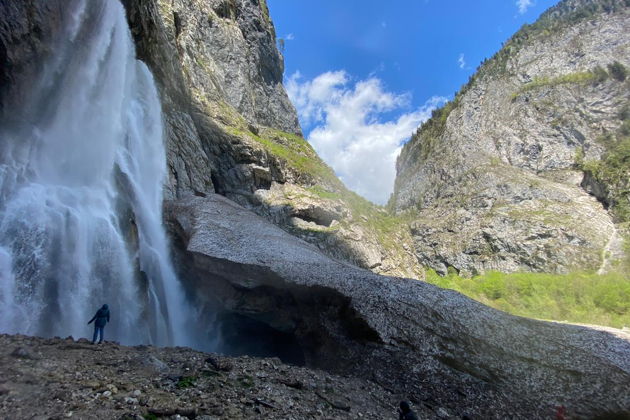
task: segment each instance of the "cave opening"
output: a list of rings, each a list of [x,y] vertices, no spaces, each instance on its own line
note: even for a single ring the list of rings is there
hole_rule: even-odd
[[[357,356],[365,346],[380,342],[380,336],[353,307],[351,299],[332,288],[293,281],[280,275],[260,261],[253,263],[236,262],[225,258],[219,258],[188,250],[190,240],[179,221],[172,220],[167,224],[172,240],[172,252],[174,263],[187,294],[188,300],[195,314],[197,329],[197,349],[232,356],[247,356],[269,358],[276,357],[284,363],[299,366],[314,367],[329,371],[344,371],[359,363]],[[178,214],[171,209],[166,216]]]
[[[216,352],[230,356],[248,356],[265,358],[276,357],[285,363],[300,366],[305,366],[306,362],[303,350],[295,335],[289,332],[284,332],[274,328],[263,322],[247,316],[233,312],[225,311],[218,316],[216,330],[220,337]]]
[[[318,208],[308,209],[295,210],[292,215],[307,222],[311,222],[321,226],[328,227],[332,225],[333,221],[338,220],[338,216],[330,212]]]

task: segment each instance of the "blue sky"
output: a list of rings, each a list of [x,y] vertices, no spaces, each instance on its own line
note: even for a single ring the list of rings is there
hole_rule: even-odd
[[[545,10],[559,1],[552,0],[397,0],[388,2],[380,0],[267,0],[278,38],[284,39],[285,85],[297,109],[305,136],[323,158],[349,187],[370,200],[383,205],[392,191],[395,159],[400,147],[420,123],[430,115],[431,109],[449,99],[468,79],[483,59],[492,56],[510,36],[524,24],[533,22]]]

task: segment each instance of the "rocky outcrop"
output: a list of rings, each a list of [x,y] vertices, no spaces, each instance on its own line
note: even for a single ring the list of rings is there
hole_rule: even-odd
[[[388,389],[429,405],[441,407],[452,415],[470,414],[475,418],[547,418],[553,415],[555,406],[565,405],[571,418],[630,414],[630,336],[616,330],[601,330],[518,318],[486,307],[455,292],[443,290],[420,281],[383,277],[328,258],[311,245],[293,237],[231,201],[217,195],[193,197],[167,204],[166,215],[180,251],[176,256],[189,288],[194,291],[199,307],[208,311],[205,315],[219,320],[213,328],[221,330],[221,319],[233,319],[237,316],[283,334],[283,343],[291,343],[306,365],[370,379]],[[231,337],[237,344],[253,337],[249,337]],[[228,329],[239,331],[233,322]]]
[[[214,191],[213,179],[220,185],[230,178],[229,170],[241,164],[261,163],[269,167],[263,148],[249,142],[240,142],[237,136],[231,135],[223,128],[241,123],[246,127],[268,126],[294,134],[301,134],[296,114],[282,86],[282,59],[275,47],[275,34],[264,3],[239,1],[188,1],[144,0],[124,2],[132,32],[136,41],[138,56],[149,65],[160,87],[167,128],[170,175],[168,189],[171,196],[210,192]]]
[[[302,136],[296,113],[282,85],[283,60],[275,44],[275,32],[264,1],[234,0],[192,1],[150,0],[122,0],[136,45],[137,56],[150,67],[159,88],[165,124],[168,177],[165,183],[166,199],[217,192],[257,212],[288,231],[317,245],[330,255],[382,273],[421,278],[425,273],[411,252],[412,240],[405,225],[395,228],[384,212],[348,191]],[[42,92],[51,85],[40,78],[43,62],[63,73],[65,63],[54,57],[62,57],[59,48],[76,48],[76,44],[58,45],[58,35],[72,27],[73,15],[81,4],[81,0],[41,2],[31,0],[20,2],[3,2],[0,6],[0,116],[3,127],[15,120],[22,123],[30,117],[14,112],[30,91]],[[331,206],[338,209],[335,226],[318,225],[318,218],[311,215],[328,213]],[[307,209],[298,197],[308,197]]]
[[[0,410],[14,416],[62,416],[72,411],[83,417],[156,415],[286,418],[296,396],[305,407],[296,409],[296,416],[347,417],[348,409],[369,418],[388,418],[391,399],[410,398],[426,417],[547,418],[562,404],[571,417],[627,416],[630,411],[630,340],[624,332],[549,323],[510,316],[448,291],[414,280],[378,276],[342,260],[387,273],[415,269],[412,242],[403,225],[411,219],[404,211],[409,202],[435,212],[439,223],[411,215],[418,249],[432,257],[422,246],[438,237],[426,226],[462,231],[484,213],[520,229],[517,247],[493,224],[484,227],[479,247],[495,246],[484,269],[499,260],[513,261],[515,253],[537,253],[551,265],[556,251],[572,265],[576,248],[597,250],[612,223],[596,202],[579,189],[568,166],[550,164],[535,172],[514,150],[537,156],[536,148],[500,146],[510,159],[499,153],[484,155],[486,143],[468,145],[454,134],[433,149],[417,139],[407,147],[400,170],[412,168],[411,151],[436,158],[418,161],[428,180],[438,186],[450,181],[452,188],[433,189],[412,171],[400,179],[396,199],[401,216],[395,217],[349,193],[304,140],[279,82],[281,59],[274,46],[273,30],[263,1],[126,0],[128,17],[140,56],[152,68],[159,85],[166,122],[169,174],[165,214],[174,242],[175,264],[202,321],[193,327],[224,352],[279,356],[288,362],[309,367],[288,369],[276,361],[243,359],[235,362],[183,349],[125,348],[112,344],[100,347],[70,341],[1,337]],[[26,68],[24,60],[50,54],[46,43],[31,42],[30,30],[54,34],[56,26],[25,18],[5,19],[19,14],[0,15],[1,34],[14,33],[16,38],[2,37],[3,55],[12,67],[1,66],[3,79],[19,80],[15,69]],[[501,86],[514,88],[515,96],[500,104],[529,112],[534,93],[568,89],[572,78],[530,85],[517,78]],[[503,97],[500,88],[475,91],[475,86],[443,120],[447,131],[458,121],[481,127],[472,112],[484,95],[498,101]],[[55,2],[22,1],[9,6],[56,16]],[[438,261],[474,270],[479,259],[457,261],[445,251]],[[605,106],[596,104],[604,128],[620,129]],[[621,82],[608,78],[597,81],[614,101]],[[417,183],[422,200],[405,201],[400,191],[412,191]],[[583,153],[589,159],[605,152],[589,142]],[[580,38],[589,39],[590,27],[579,21]],[[558,213],[566,215],[552,231],[547,228]],[[318,367],[357,379],[314,372]],[[461,211],[461,196],[477,204]],[[578,201],[573,213],[562,205]],[[584,264],[593,264],[594,258],[587,251]],[[465,180],[473,193],[462,195]],[[613,26],[621,11],[608,18]],[[467,155],[451,154],[461,146]],[[29,402],[44,401],[41,410]],[[55,348],[63,350],[64,358],[55,355]],[[236,203],[262,214],[264,219]],[[341,391],[330,390],[339,381]],[[549,207],[536,207],[548,199]]]
[[[614,66],[629,67],[630,47],[627,26],[630,16],[630,9],[624,1],[601,2],[568,0],[549,10],[535,24],[525,27],[511,39],[497,55],[485,63],[456,97],[422,126],[403,150],[398,160],[395,192],[390,204],[398,214],[408,213],[416,220],[411,224],[418,260],[444,274],[449,266],[468,275],[489,270],[565,272],[574,269],[596,269],[604,263],[603,250],[617,231],[615,220],[603,205],[597,202],[582,188],[584,163],[602,161],[610,153],[606,138],[617,136],[608,143],[622,142],[626,108],[630,101],[628,82],[614,72]]]
[[[330,255],[379,272],[422,278],[424,273],[411,252],[412,241],[405,227],[381,229],[381,224],[372,222],[372,216],[382,219],[384,214],[365,200],[356,206],[358,198],[348,191],[302,137],[296,113],[282,85],[283,60],[275,44],[275,32],[264,1],[227,0],[199,1],[143,0],[124,1],[140,58],[151,67],[160,88],[166,121],[170,175],[167,187],[167,198],[216,192],[250,208],[287,231],[315,244]]]

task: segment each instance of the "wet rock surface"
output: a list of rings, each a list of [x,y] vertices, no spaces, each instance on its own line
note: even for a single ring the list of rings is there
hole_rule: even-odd
[[[22,109],[19,105],[23,102],[25,93],[36,82],[41,87],[39,74],[44,64],[52,55],[52,51],[57,46],[57,39],[63,31],[71,22],[71,17],[67,10],[61,6],[62,0],[52,0],[45,2],[34,2],[26,6],[21,2],[4,1],[0,2],[0,121],[3,125],[12,123],[30,117],[29,115],[19,115],[15,110]]]
[[[290,335],[306,366],[372,380],[393,392],[448,411],[453,415],[472,413],[479,418],[547,418],[556,406],[565,405],[572,416],[587,417],[605,413],[630,413],[630,336],[618,330],[600,331],[585,327],[557,324],[515,317],[484,306],[455,292],[441,289],[419,281],[379,276],[325,256],[315,247],[290,235],[236,204],[218,195],[193,197],[166,205],[166,215],[177,249],[178,266],[186,268],[180,276],[190,289],[195,291],[199,306],[242,315]]]

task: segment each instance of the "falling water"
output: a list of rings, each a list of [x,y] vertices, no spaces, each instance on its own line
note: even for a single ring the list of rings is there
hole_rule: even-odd
[[[53,57],[43,68],[41,78],[33,83],[33,94],[24,97],[24,109],[16,110],[22,123],[0,128],[0,332],[41,335],[84,336],[91,334],[86,322],[103,303],[109,303],[113,319],[106,329],[106,338],[128,343],[142,343],[191,345],[185,330],[184,296],[170,261],[168,245],[162,223],[162,188],[166,167],[160,104],[152,76],[146,66],[137,60],[122,6],[115,0],[68,0],[69,21]]]

